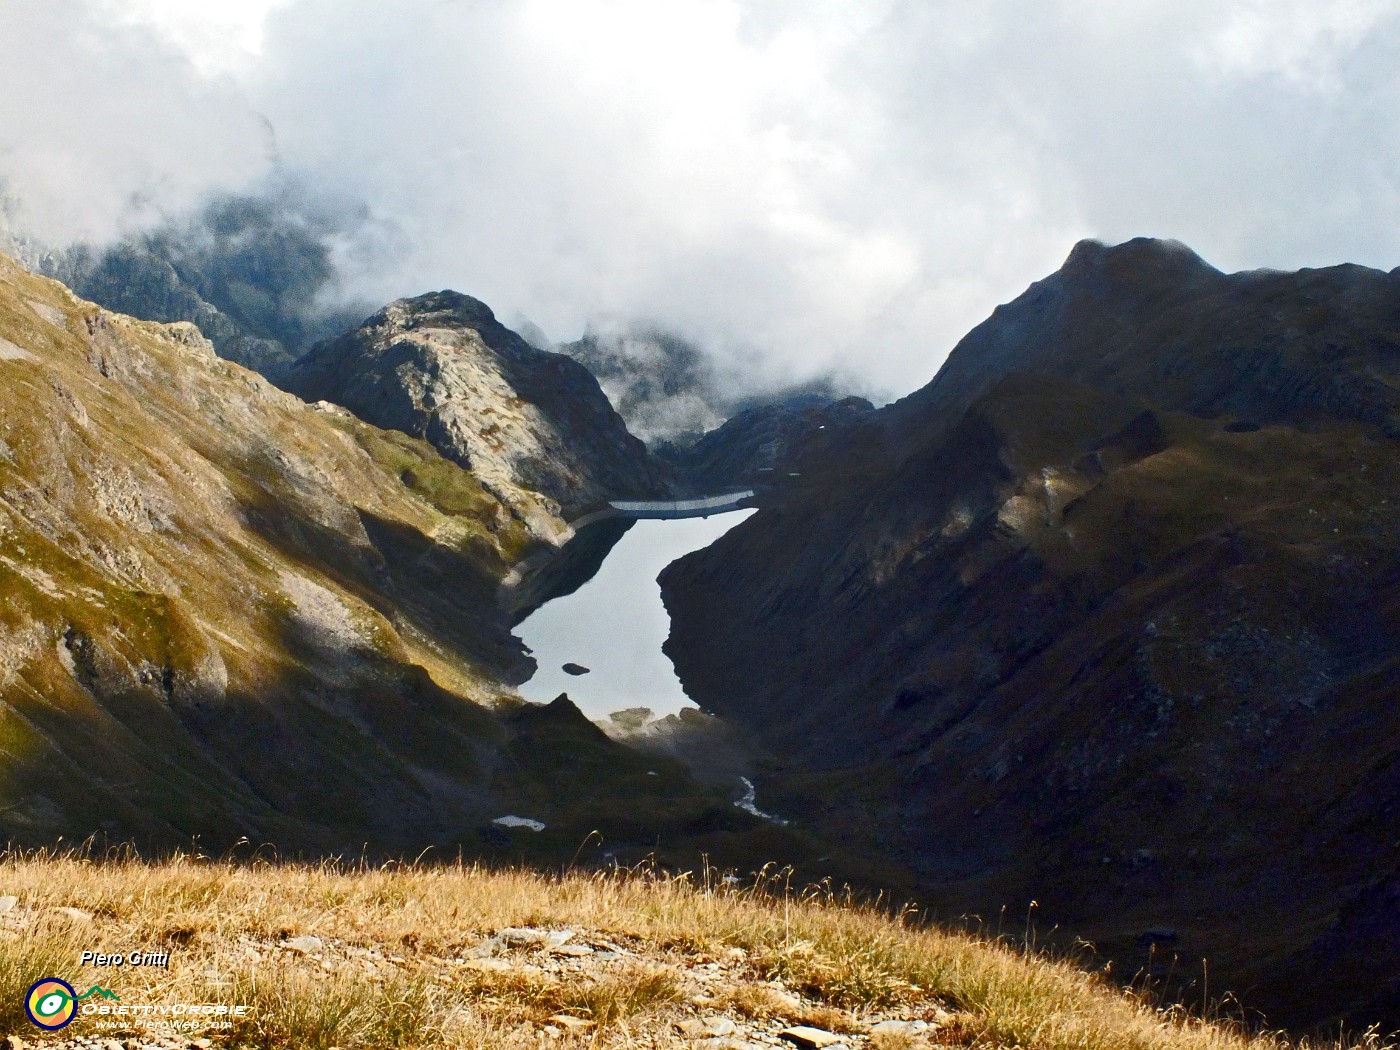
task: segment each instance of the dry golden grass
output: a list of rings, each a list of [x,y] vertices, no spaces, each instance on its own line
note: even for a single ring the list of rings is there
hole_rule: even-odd
[[[649,873],[557,874],[460,866],[403,866],[364,870],[329,865],[227,864],[181,857],[159,863],[42,855],[10,856],[0,863],[0,892],[20,898],[0,927],[0,1031],[32,1036],[20,1006],[24,990],[40,976],[64,976],[80,988],[99,982],[120,992],[124,1002],[247,1002],[254,1010],[232,1032],[214,1033],[217,1042],[254,1047],[497,1047],[677,1045],[689,1042],[671,1026],[688,1016],[722,1014],[748,1024],[807,1023],[842,1032],[850,1046],[902,1050],[933,1044],[1080,1050],[1280,1050],[1290,1044],[1153,1008],[1064,963],[986,943],[962,933],[907,928],[898,918],[817,895],[791,895],[766,882],[741,888]],[[614,960],[557,959],[518,948],[492,959],[473,958],[472,949],[497,930],[519,926],[579,931],[579,937],[621,948]],[[164,946],[171,952],[169,969],[79,970],[82,949],[121,951]],[[937,1019],[926,1036],[862,1035],[880,1017]],[[324,950],[300,955],[285,942],[308,934],[322,939]],[[87,911],[90,921],[57,911],[66,907]],[[84,1018],[63,1034],[86,1035]]]

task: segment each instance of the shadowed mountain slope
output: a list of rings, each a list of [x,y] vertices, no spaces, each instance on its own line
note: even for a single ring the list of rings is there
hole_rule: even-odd
[[[1081,243],[1060,272],[1038,283],[963,339],[933,383],[851,432],[843,455],[790,486],[783,500],[667,570],[661,581],[674,628],[667,647],[688,690],[703,706],[750,728],[789,762],[788,772],[763,785],[764,798],[834,837],[895,847],[936,904],[986,915],[1036,899],[1038,922],[1090,940],[1118,965],[1190,978],[1209,955],[1212,991],[1232,990],[1280,1024],[1338,1017],[1400,1025],[1399,946],[1378,933],[1400,871],[1400,590],[1400,443],[1400,276],[1348,266],[1293,274],[1219,274],[1179,245],[1139,240],[1114,248]]]
[[[1229,413],[1247,422],[1309,426],[1348,418],[1373,424],[1392,437],[1400,436],[1400,318],[1396,298],[1400,275],[1348,264],[1293,273],[1264,270],[1224,275],[1182,244],[1141,238],[1112,248],[1091,240],[1078,243],[1062,268],[995,312],[958,344],[932,383],[892,406],[886,417],[907,450],[927,440],[930,427],[950,427],[975,399],[1010,371],[1052,373],[1109,393],[1141,395],[1165,407],[1207,416]]]

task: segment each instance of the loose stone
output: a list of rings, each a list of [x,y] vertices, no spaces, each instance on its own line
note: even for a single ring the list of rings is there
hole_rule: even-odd
[[[794,1044],[803,1050],[821,1050],[833,1046],[842,1041],[840,1037],[828,1031],[807,1026],[796,1026],[782,1030],[779,1034],[780,1038]]]

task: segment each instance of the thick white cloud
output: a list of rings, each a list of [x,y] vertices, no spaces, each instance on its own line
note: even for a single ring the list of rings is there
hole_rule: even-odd
[[[245,186],[275,165],[341,198],[359,198],[403,233],[392,255],[352,256],[351,283],[376,300],[450,285],[487,299],[505,318],[523,312],[556,337],[573,337],[590,317],[642,317],[675,327],[764,372],[808,373],[837,367],[894,394],[924,383],[962,331],[1059,263],[1077,237],[1176,236],[1224,268],[1313,265],[1348,260],[1389,267],[1400,263],[1400,2],[1376,0],[666,0],[262,0],[250,6],[154,0],[114,7],[0,0],[0,90],[27,111],[0,124],[0,169],[36,215],[66,215],[67,228],[110,229],[133,217],[133,194],[176,209],[214,185]]]
[[[107,9],[75,0],[0,0],[0,178],[19,202],[15,220],[31,234],[55,243],[82,237],[100,239],[192,206],[217,187],[237,187],[265,172],[271,152],[267,123],[249,104],[237,84],[203,77],[188,56],[147,25],[102,16]]]
[[[181,52],[205,76],[245,69],[261,53],[264,23],[269,11],[287,0],[93,0],[95,17],[99,24],[142,27]]]

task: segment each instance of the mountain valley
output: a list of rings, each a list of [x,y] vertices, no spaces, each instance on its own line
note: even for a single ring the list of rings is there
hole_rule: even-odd
[[[1400,275],[1354,267],[1225,275],[1173,242],[1077,245],[1064,266],[971,331],[928,386],[891,405],[798,392],[749,406],[697,439],[640,441],[579,359],[531,345],[478,300],[450,290],[400,300],[261,376],[217,355],[198,327],[113,314],[0,257],[0,363],[6,390],[0,439],[0,747],[0,829],[17,845],[67,838],[221,850],[265,842],[288,854],[413,851],[558,865],[655,861],[665,868],[793,866],[795,879],[829,878],[919,902],[939,919],[993,923],[1006,908],[1060,943],[1092,942],[1087,960],[1125,982],[1136,973],[1191,1002],[1224,987],[1274,1023],[1305,1026],[1346,1018],[1400,1025],[1400,944],[1396,939],[1400,581]],[[619,499],[663,500],[750,486],[759,512],[660,576],[672,631],[665,649],[699,711],[594,726],[568,698],[528,705],[515,692],[535,664],[511,629],[532,609],[593,575],[627,523],[574,526]]]
[[[89,839],[163,849],[192,842],[216,852],[246,841],[290,853],[438,848],[446,853],[565,860],[594,832],[589,855],[696,857],[698,848],[756,865],[775,849],[768,827],[732,807],[725,790],[699,785],[677,761],[642,755],[610,740],[564,698],[542,708],[524,706],[511,688],[533,669],[496,598],[507,569],[547,544],[520,511],[423,440],[367,424],[336,405],[309,405],[217,356],[192,324],[160,325],[109,313],[0,258],[0,362],[6,395],[0,433],[0,582],[4,595],[0,658],[5,764],[0,779],[0,827],[13,845]],[[545,830],[511,830],[496,819],[522,814]],[[784,849],[812,858],[816,852],[790,834]],[[517,477],[507,495],[526,491]]]

